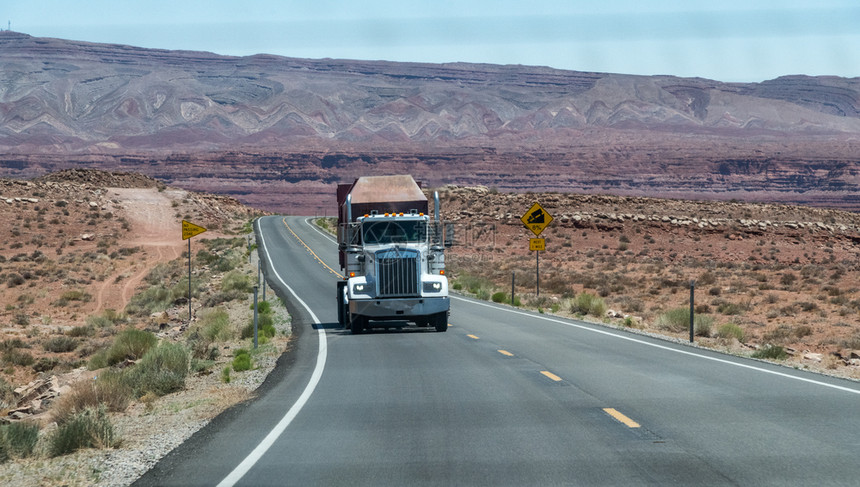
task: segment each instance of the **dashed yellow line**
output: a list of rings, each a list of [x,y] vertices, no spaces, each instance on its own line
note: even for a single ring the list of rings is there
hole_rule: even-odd
[[[470,338],[477,340],[480,338],[476,336],[471,334],[466,335]]]
[[[511,357],[515,355],[505,350],[498,350],[499,353],[506,356]]]
[[[624,424],[630,428],[639,428],[641,425],[626,416],[613,408],[603,408],[603,411],[610,415],[615,419]]]
[[[564,379],[548,371],[541,371],[541,374],[556,382],[560,382]]]
[[[285,217],[283,220],[285,226],[288,230],[306,249],[321,265],[327,269],[332,273],[338,277],[343,278],[344,276],[329,266],[307,245],[292,229],[288,224]]]

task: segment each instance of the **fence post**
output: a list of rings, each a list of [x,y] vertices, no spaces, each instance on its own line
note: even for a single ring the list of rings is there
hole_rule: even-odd
[[[694,341],[694,295],[695,281],[691,279],[690,284],[690,323],[689,340],[692,344]]]

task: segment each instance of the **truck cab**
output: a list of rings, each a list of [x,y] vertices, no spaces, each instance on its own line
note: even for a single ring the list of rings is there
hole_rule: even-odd
[[[378,211],[385,206],[398,206],[389,201],[369,205],[364,201],[367,212],[354,217],[353,210],[361,205],[352,202],[353,193],[345,194],[342,207],[345,211],[337,233],[341,255],[341,266],[344,271],[343,280],[338,283],[338,314],[340,325],[350,328],[354,334],[375,326],[389,326],[391,321],[412,322],[421,327],[431,326],[440,332],[446,331],[450,304],[445,266],[444,250],[451,241],[444,238],[444,224],[439,218],[438,195],[434,195],[436,212],[433,219],[421,210],[421,198],[412,197],[418,208],[411,208],[404,211]],[[426,210],[426,197],[423,201]]]

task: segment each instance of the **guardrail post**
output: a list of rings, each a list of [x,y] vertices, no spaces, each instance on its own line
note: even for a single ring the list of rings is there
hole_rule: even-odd
[[[254,307],[253,330],[253,339],[254,349],[257,349],[258,345],[258,308],[257,304],[258,290],[258,285],[255,285],[253,289],[254,295],[254,302],[253,300]]]

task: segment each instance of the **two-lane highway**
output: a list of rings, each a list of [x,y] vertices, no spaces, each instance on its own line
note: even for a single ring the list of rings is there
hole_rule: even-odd
[[[794,484],[853,485],[860,476],[860,388],[856,383],[818,376],[591,325],[460,298],[452,299],[451,326],[447,334],[413,327],[355,335],[336,327],[334,300],[338,266],[335,243],[300,217],[267,217],[258,221],[258,241],[270,285],[288,300],[298,338],[258,400],[225,413],[157,465],[139,485],[642,485],[790,485]]]

